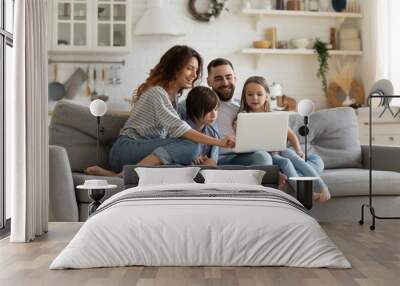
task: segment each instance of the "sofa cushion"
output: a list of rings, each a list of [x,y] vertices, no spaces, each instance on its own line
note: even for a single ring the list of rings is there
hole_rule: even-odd
[[[83,184],[84,184],[85,180],[96,179],[98,179],[107,180],[109,184],[112,184],[117,185],[117,188],[111,189],[106,189],[104,198],[101,200],[102,202],[113,195],[123,190],[123,179],[120,177],[112,177],[100,176],[102,177],[97,176],[87,175],[83,173],[72,173],[74,184],[76,186]],[[76,189],[75,192],[78,203],[88,203],[92,202],[88,195],[88,190],[84,189]]]
[[[322,174],[322,178],[328,186],[332,197],[357,196],[367,196],[369,192],[369,170],[366,169],[350,168],[344,169],[337,169],[325,170]],[[373,171],[373,195],[400,195],[400,172],[380,171]]]
[[[105,132],[100,134],[100,150],[99,162],[96,157],[97,120],[90,112],[88,106],[78,105],[63,100],[56,103],[49,128],[49,144],[54,145],[62,146],[66,148],[72,171],[81,172],[89,166],[95,165],[99,165],[109,170],[108,157],[109,150],[119,135],[120,130],[126,121],[128,114],[110,110],[101,119],[101,127]]]
[[[314,152],[321,156],[325,164],[325,168],[329,169],[334,168],[349,168],[353,167],[357,168],[361,167],[361,148],[358,136],[358,127],[356,115],[352,108],[346,107],[344,108],[336,108],[323,110],[312,113],[309,118],[308,152]],[[289,125],[298,136],[304,149],[304,137],[299,135],[299,128],[304,125],[304,118],[297,113],[291,113]]]

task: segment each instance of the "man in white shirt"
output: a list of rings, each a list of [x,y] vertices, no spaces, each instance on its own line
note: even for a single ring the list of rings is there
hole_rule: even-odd
[[[235,89],[236,77],[231,61],[221,58],[217,58],[210,62],[207,67],[208,74],[207,81],[208,85],[215,91],[220,100],[220,105],[218,111],[218,117],[215,124],[219,130],[221,136],[223,137],[229,135],[234,136],[235,132],[233,128],[233,121],[236,117],[240,106],[240,100],[234,99],[233,97]],[[221,147],[218,163],[220,165],[272,165],[272,159],[269,153],[264,151],[259,151],[255,152],[238,154],[234,153],[229,149],[222,149]]]

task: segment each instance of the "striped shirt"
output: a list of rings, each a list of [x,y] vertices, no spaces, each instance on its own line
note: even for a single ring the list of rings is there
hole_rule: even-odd
[[[121,130],[120,135],[124,135],[134,139],[168,138],[169,137],[178,138],[191,129],[191,128],[185,121],[181,120],[173,106],[166,91],[161,86],[154,86],[145,91],[134,105],[129,117],[124,126]]]

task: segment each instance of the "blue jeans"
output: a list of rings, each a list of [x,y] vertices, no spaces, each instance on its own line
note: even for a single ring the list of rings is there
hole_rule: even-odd
[[[292,177],[307,176],[314,177],[318,177],[318,180],[314,181],[315,182],[314,186],[316,191],[319,192],[323,188],[327,188],[327,186],[324,182],[320,177],[320,173],[324,170],[324,165],[322,159],[316,154],[309,154],[307,162],[296,154],[293,150],[287,149],[282,151],[277,154],[272,155],[273,163],[279,167],[282,173],[284,173],[288,178]]]
[[[246,166],[253,165],[272,165],[272,158],[270,154],[268,152],[264,151],[255,151],[257,152],[245,153],[232,153],[220,155],[218,162],[218,165],[242,165]]]
[[[140,139],[138,140],[132,139],[126,136],[120,136],[113,145],[110,151],[110,163],[111,169],[115,172],[120,172],[124,165],[132,164],[136,164],[149,155],[152,154],[158,157],[162,164],[175,164],[190,165],[194,159],[198,157],[200,150],[199,144],[189,140],[177,138],[168,138]]]

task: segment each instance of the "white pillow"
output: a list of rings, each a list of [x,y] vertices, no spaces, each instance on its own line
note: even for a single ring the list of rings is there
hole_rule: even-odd
[[[173,168],[152,168],[138,167],[134,169],[138,175],[139,179],[138,186],[158,185],[173,184],[195,183],[194,179],[201,168],[195,167]]]
[[[261,170],[213,170],[203,170],[200,172],[204,178],[206,183],[232,183],[241,184],[258,185],[262,185],[262,180],[266,172]]]

